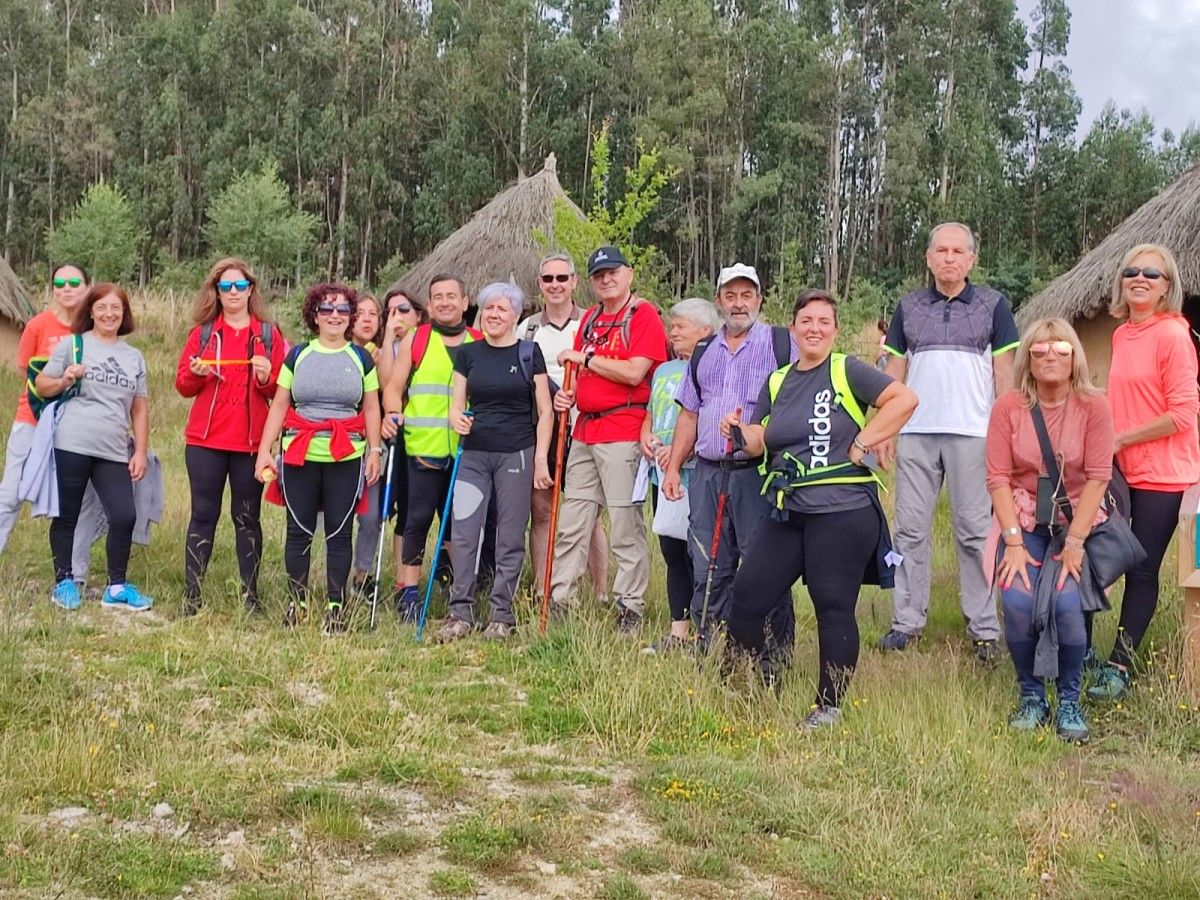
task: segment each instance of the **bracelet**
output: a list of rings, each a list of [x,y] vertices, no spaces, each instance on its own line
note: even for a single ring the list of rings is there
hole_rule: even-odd
[[[382,455],[384,451],[382,447],[370,447],[370,453]]]
[[[858,449],[865,454],[870,453],[872,448],[862,443],[858,436],[855,436],[852,442],[853,447]]]

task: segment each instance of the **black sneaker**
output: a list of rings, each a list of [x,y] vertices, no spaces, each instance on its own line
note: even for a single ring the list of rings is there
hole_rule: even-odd
[[[243,606],[246,613],[252,616],[259,617],[263,615],[263,609],[260,601],[256,595],[246,595],[243,599]]]
[[[617,626],[618,633],[624,635],[633,635],[639,633],[642,625],[643,619],[641,614],[625,607],[618,602],[617,607],[617,613],[618,617]]]
[[[1001,656],[1003,652],[998,640],[993,639],[989,640],[973,640],[973,650],[976,660],[981,663],[989,665],[995,663]]]
[[[877,646],[880,651],[902,651],[919,640],[919,636],[892,629],[880,639]]]
[[[200,596],[189,596],[185,595],[182,608],[182,615],[185,617],[192,617],[198,614],[202,605],[202,600]]]
[[[327,635],[343,634],[347,628],[346,618],[344,606],[340,603],[330,603],[327,608],[323,623],[323,633]]]

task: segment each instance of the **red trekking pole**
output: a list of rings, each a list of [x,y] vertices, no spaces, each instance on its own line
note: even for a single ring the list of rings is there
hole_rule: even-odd
[[[547,627],[551,600],[551,586],[559,508],[565,461],[565,452],[570,416],[570,410],[559,411],[556,428],[557,436],[552,502],[550,514],[543,598],[540,613],[540,634],[545,635]],[[572,390],[574,386],[576,367],[576,363],[566,363],[563,390]]]
[[[721,465],[721,476],[716,509],[713,533],[710,548],[699,630],[698,640],[702,642],[706,640],[707,614],[718,557],[725,509],[729,498],[730,469],[728,463],[735,449],[732,431],[726,446],[726,456]],[[740,418],[742,408],[738,407],[734,413]]]

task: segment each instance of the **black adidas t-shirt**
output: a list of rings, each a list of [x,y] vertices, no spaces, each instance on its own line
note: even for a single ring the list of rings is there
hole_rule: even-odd
[[[860,429],[847,412],[834,401],[830,359],[820,365],[804,372],[792,365],[784,379],[773,404],[770,399],[769,380],[763,385],[750,422],[758,425],[769,414],[765,437],[770,458],[768,468],[782,464],[781,454],[788,452],[808,468],[848,463],[850,446]],[[809,486],[794,490],[786,500],[786,507],[800,512],[815,513],[844,511],[870,505],[874,483]],[[851,390],[863,410],[873,404],[894,379],[852,357],[846,360],[846,376]]]
[[[521,370],[517,342],[505,347],[494,347],[484,341],[461,344],[454,359],[454,370],[467,378],[468,408],[475,414],[471,434],[464,439],[465,450],[513,453],[533,447],[536,441],[533,387],[526,380]],[[532,374],[546,374],[546,366],[541,350],[533,345]]]

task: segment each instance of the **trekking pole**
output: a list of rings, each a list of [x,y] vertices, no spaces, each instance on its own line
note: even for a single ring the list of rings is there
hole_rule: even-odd
[[[717,563],[725,510],[729,495],[730,472],[729,461],[735,451],[734,432],[731,428],[731,436],[726,443],[726,456],[721,465],[721,473],[713,532],[708,559],[708,563],[698,639],[702,642],[706,639],[707,615]],[[739,406],[735,411],[735,415],[740,416],[742,410]]]
[[[540,613],[540,634],[545,635],[548,622],[551,598],[551,587],[560,497],[564,474],[565,450],[570,417],[570,410],[563,410],[558,413],[555,470],[552,491],[552,502],[550,514],[543,596]],[[563,390],[572,390],[575,384],[576,363],[566,363]]]
[[[442,549],[444,539],[452,509],[453,494],[456,480],[464,448],[463,436],[460,436],[451,471],[446,500],[441,514],[433,558],[430,567],[426,590],[419,618],[416,636],[416,641],[421,642],[430,604],[433,585],[436,580],[434,576]],[[468,417],[474,416],[470,410],[466,410],[463,414]]]
[[[382,558],[386,542],[385,537],[392,497],[392,480],[397,448],[395,437],[388,443],[388,458],[384,483],[382,489],[382,504],[380,512],[380,522],[379,541],[377,545],[374,579],[374,585],[370,613],[370,631],[375,628],[382,567]]]

